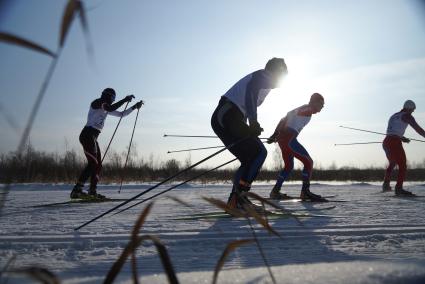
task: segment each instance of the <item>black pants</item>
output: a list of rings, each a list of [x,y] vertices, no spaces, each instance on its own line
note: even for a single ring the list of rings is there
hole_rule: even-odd
[[[247,124],[243,114],[236,105],[235,105],[226,98],[222,97],[218,105],[211,118],[211,125],[214,131],[217,135],[227,147],[237,142],[238,143],[228,149],[242,164],[235,174],[233,181],[234,185],[238,185],[241,179],[245,182],[252,183],[256,177],[267,155],[267,151],[263,144],[258,137],[251,136],[249,127]]]
[[[99,180],[99,175],[102,167],[101,160],[101,154],[97,139],[100,132],[96,129],[91,127],[84,127],[79,137],[79,140],[83,147],[85,155],[87,159],[88,163],[87,165],[81,173],[77,183],[84,185],[88,178],[90,177],[90,189],[96,189],[97,184]]]

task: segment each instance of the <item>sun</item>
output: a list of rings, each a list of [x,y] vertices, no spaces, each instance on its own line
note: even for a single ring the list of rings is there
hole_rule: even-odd
[[[279,120],[286,115],[287,112],[301,105],[308,103],[310,96],[315,92],[320,92],[320,90],[315,90],[317,83],[314,76],[316,72],[315,60],[312,59],[305,56],[298,55],[285,57],[285,61],[288,67],[288,74],[281,80],[280,87],[272,90],[262,106],[258,108],[258,112],[259,120],[263,128],[268,132],[273,131]]]

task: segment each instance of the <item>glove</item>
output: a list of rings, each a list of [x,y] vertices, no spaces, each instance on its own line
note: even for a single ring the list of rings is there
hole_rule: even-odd
[[[269,145],[270,144],[277,142],[278,135],[279,134],[275,132],[274,134],[269,137],[266,141]]]
[[[131,108],[136,109],[137,108],[138,109],[142,108],[141,107],[144,103],[142,100],[138,102]]]
[[[136,97],[133,95],[127,95],[125,98],[125,100],[129,102]]]
[[[411,140],[407,138],[403,136],[402,138],[401,136],[401,141],[405,143],[409,143],[410,141]]]
[[[258,137],[264,130],[257,121],[253,121],[251,122],[250,120],[250,128],[251,136],[253,136]]]

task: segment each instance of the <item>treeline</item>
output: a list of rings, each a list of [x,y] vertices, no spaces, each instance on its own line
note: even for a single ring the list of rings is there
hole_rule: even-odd
[[[38,151],[29,146],[20,154],[14,153],[0,154],[0,183],[57,182],[74,183],[86,163],[85,157],[80,156],[73,150],[69,150],[61,154]],[[146,182],[162,180],[188,167],[191,163],[190,159],[182,163],[174,159],[159,163],[152,156],[148,159],[129,159],[126,169],[122,169],[125,159],[125,153],[120,154],[113,151],[105,162],[102,170],[101,179],[103,183],[118,182],[122,179],[126,182]],[[384,168],[374,168],[362,169],[350,167],[337,168],[333,167],[327,169],[314,169],[312,180],[331,181],[343,181],[347,180],[362,181],[382,181],[384,173]],[[219,182],[231,180],[235,169],[226,168],[213,171],[201,177],[197,181],[206,182]],[[407,180],[414,181],[425,181],[425,168],[421,167],[408,170]],[[277,170],[262,168],[257,180],[272,181],[277,178]],[[199,168],[188,171],[175,180],[184,180],[208,170],[207,168]],[[291,176],[291,180],[301,180],[301,170],[295,170]]]

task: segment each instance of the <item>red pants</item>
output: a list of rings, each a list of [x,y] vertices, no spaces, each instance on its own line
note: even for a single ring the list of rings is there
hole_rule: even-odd
[[[397,164],[398,166],[398,175],[397,179],[396,188],[402,188],[403,184],[406,174],[406,157],[405,152],[403,148],[401,139],[396,136],[386,136],[383,142],[383,148],[386,154],[389,164],[386,170],[385,175],[384,181],[389,182],[390,180],[392,171]]]
[[[280,147],[285,166],[283,171],[280,173],[280,177],[286,180],[292,170],[294,166],[294,158],[296,158],[303,163],[304,167],[302,171],[303,181],[309,181],[311,177],[313,168],[313,161],[310,156],[306,149],[298,142],[297,137],[298,133],[287,131],[280,136],[278,142]]]

